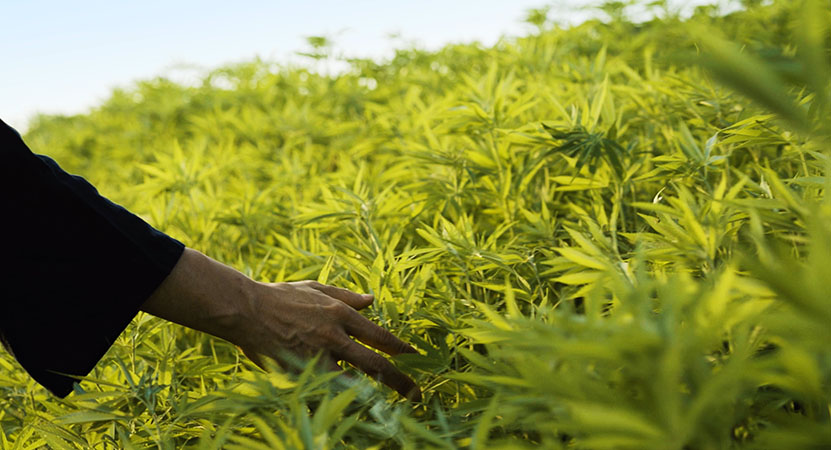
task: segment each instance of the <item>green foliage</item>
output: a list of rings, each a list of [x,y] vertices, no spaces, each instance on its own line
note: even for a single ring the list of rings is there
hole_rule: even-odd
[[[34,384],[7,354],[0,355],[0,448],[588,448],[595,449],[828,448],[831,444],[831,326],[831,229],[831,205],[824,195],[829,159],[830,8],[827,0],[779,1],[720,16],[703,7],[688,21],[673,15],[633,24],[623,12],[630,2],[604,2],[609,23],[594,20],[568,29],[548,27],[545,7],[527,13],[537,32],[490,48],[454,44],[435,53],[402,49],[389,61],[352,60],[348,71],[332,76],[258,61],[214,70],[195,88],[156,78],[118,92],[87,115],[39,118],[25,138],[32,148],[91,180],[105,194],[178,239],[263,281],[313,279],[376,295],[369,316],[421,350],[395,360],[424,387],[424,404],[410,405],[371,381],[315,372],[311,363],[299,376],[261,372],[228,343],[139,314],[91,375],[65,400],[56,399]],[[328,58],[326,38],[309,38],[313,58]]]

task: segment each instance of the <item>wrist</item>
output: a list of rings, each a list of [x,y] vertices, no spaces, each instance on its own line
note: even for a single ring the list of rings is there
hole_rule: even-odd
[[[159,317],[239,344],[245,337],[245,327],[255,315],[261,285],[234,269],[216,261],[192,249],[186,249],[179,261],[167,278],[152,296],[143,304],[143,310]]]
[[[211,294],[212,300],[204,303],[209,309],[198,329],[231,342],[238,345],[246,345],[250,333],[249,326],[257,316],[262,296],[262,284],[255,281],[235,270],[222,266],[229,269],[225,274],[221,289]]]
[[[240,274],[241,278],[235,281],[239,284],[234,288],[235,294],[226,300],[228,309],[220,320],[225,333],[217,336],[240,346],[248,345],[251,338],[251,324],[256,323],[260,313],[262,301],[265,294],[266,286],[262,283],[255,281]]]

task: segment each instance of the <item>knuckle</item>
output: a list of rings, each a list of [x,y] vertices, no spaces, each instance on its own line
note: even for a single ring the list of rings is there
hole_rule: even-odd
[[[385,342],[389,341],[392,336],[389,332],[379,326],[376,326],[371,328],[369,332],[371,337],[375,341]]]
[[[387,347],[399,352],[406,346],[401,340],[396,337],[391,333],[385,329],[379,326],[372,328],[370,332],[372,339],[376,342],[382,343]]]
[[[409,344],[401,340],[396,338],[394,344],[396,348],[396,350],[400,353],[417,353],[415,349]]]
[[[349,348],[352,344],[351,340],[345,339],[341,339],[334,341],[330,347],[330,350],[337,359],[342,359],[347,352],[348,352]]]
[[[350,315],[350,310],[349,306],[342,302],[334,301],[325,307],[329,313],[337,319],[342,320],[346,319]]]
[[[370,356],[367,362],[367,367],[370,372],[376,374],[385,374],[389,372],[391,366],[389,362],[384,358],[377,354],[372,355],[374,356]]]
[[[338,345],[343,339],[343,332],[339,328],[335,326],[330,324],[330,325],[321,326],[318,331],[319,336],[324,342],[328,344],[327,347],[333,347]],[[335,345],[331,345],[334,343]]]

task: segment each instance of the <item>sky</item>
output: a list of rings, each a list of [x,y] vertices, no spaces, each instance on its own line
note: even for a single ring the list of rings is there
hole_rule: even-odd
[[[476,41],[492,46],[501,36],[522,36],[532,29],[522,20],[530,8],[553,5],[550,16],[561,23],[573,23],[585,19],[591,12],[575,9],[588,0],[410,0],[307,0],[284,1],[146,0],[142,1],[110,0],[104,1],[2,0],[3,15],[0,19],[0,118],[20,131],[25,131],[29,119],[34,113],[65,114],[82,113],[106,99],[114,87],[129,88],[135,81],[161,76],[182,80],[226,64],[259,58],[280,63],[298,62],[303,58],[294,54],[307,48],[306,36],[327,35],[333,39],[336,52],[347,56],[381,58],[391,55],[394,49],[414,44],[426,49],[435,49],[447,43]]]

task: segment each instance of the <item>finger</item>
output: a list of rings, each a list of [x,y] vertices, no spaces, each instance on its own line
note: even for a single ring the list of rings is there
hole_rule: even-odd
[[[421,391],[414,381],[395,367],[385,358],[371,350],[353,341],[347,340],[350,342],[346,343],[336,356],[343,360],[348,362],[369,375],[373,378],[395,390],[401,395],[412,401],[421,401]]]
[[[385,329],[376,324],[354,311],[351,311],[344,323],[345,331],[367,345],[368,345],[392,356],[404,353],[418,353],[413,347],[400,339]]]
[[[333,359],[327,359],[324,364],[325,364],[326,370],[330,372],[342,372],[343,368],[339,366],[335,360]]]
[[[342,372],[343,370],[337,363],[336,359],[330,352],[326,352],[321,355],[317,363],[318,367],[319,368],[324,371],[333,372]]]
[[[355,385],[357,381],[356,377],[352,374],[346,371],[344,366],[347,364],[340,365],[334,356],[331,356],[327,362],[328,370],[330,372],[338,372],[337,376],[334,380],[337,384],[343,387],[350,387]]]
[[[278,348],[271,356],[279,365],[284,371],[290,372],[296,374],[300,374],[306,367],[310,360],[314,358],[314,352],[307,348],[298,348],[291,350],[284,348]]]
[[[281,370],[297,374],[301,373],[307,366],[311,362],[315,359],[311,350],[297,352],[284,349],[280,349],[273,353],[268,358],[273,360],[277,365],[272,367],[272,369],[279,367]],[[314,364],[318,370],[335,372],[344,370],[337,364],[337,359],[329,353],[324,353],[319,356]],[[262,355],[254,354],[260,363],[257,365],[267,371],[266,365],[262,364],[266,357]]]
[[[368,306],[373,302],[374,296],[370,294],[359,294],[346,289],[314,282],[312,282],[309,286],[333,298],[340,300],[358,311]]]
[[[248,350],[242,347],[239,347],[247,358],[257,366],[263,370],[267,372],[267,368],[263,360],[260,355],[253,351]]]

